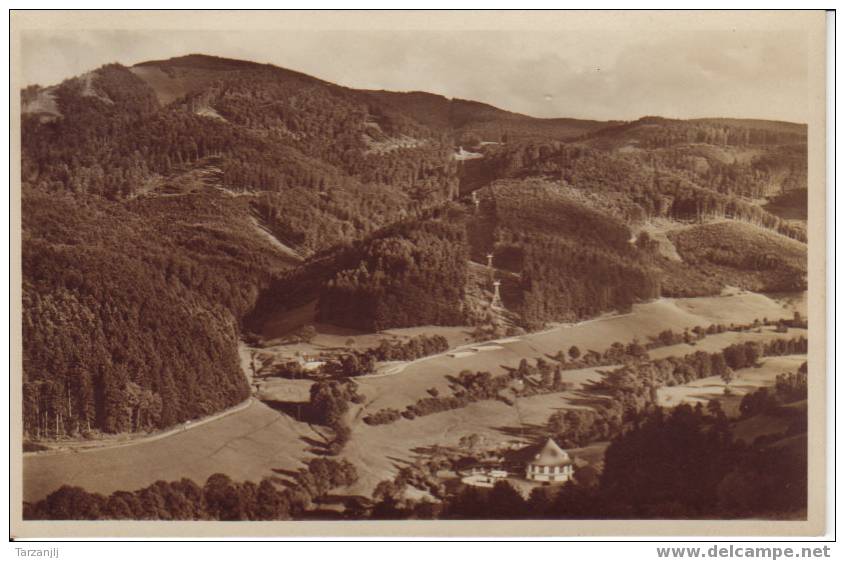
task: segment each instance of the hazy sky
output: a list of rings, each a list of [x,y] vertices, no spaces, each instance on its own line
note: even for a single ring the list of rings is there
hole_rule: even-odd
[[[681,118],[704,117],[734,117],[763,118],[807,122],[807,36],[800,32],[706,31],[671,31],[642,33],[634,30],[545,32],[475,31],[471,32],[383,31],[99,31],[25,32],[22,37],[22,70],[25,84],[50,85],[113,61],[128,65],[147,60],[200,53],[272,63],[350,87],[406,91],[419,90],[489,103],[501,108],[540,117],[565,117],[632,120],[647,114]]]

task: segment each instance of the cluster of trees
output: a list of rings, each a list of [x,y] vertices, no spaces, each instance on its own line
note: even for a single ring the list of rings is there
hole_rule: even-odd
[[[440,334],[430,335],[421,334],[404,341],[391,341],[383,338],[378,346],[365,352],[371,354],[379,361],[408,361],[444,352],[449,349],[448,340]]]
[[[401,419],[402,413],[396,409],[390,408],[385,408],[364,417],[363,421],[369,425],[375,425],[390,424]]]
[[[397,340],[382,339],[378,346],[362,351],[356,351],[348,353],[341,358],[337,369],[346,377],[353,377],[373,373],[376,361],[409,361],[444,352],[449,349],[448,339],[440,335],[430,335],[420,334],[405,341]]]
[[[566,391],[570,388],[571,384],[562,380],[563,364],[553,365],[541,357],[536,360],[536,366],[530,365],[526,359],[522,359],[516,371],[516,376],[522,383],[521,387],[511,389],[516,397],[525,397],[547,393]]]
[[[63,486],[38,502],[24,504],[23,517],[27,520],[218,520],[222,521],[285,520],[300,518],[331,490],[353,484],[359,479],[356,468],[346,460],[315,458],[298,470],[289,486],[279,484],[278,478],[265,478],[257,485],[250,481],[237,483],[224,474],[212,474],[202,487],[187,478],[171,482],[159,481],[150,486],[133,492],[117,491],[107,497],[98,493],[90,493],[79,487]]]
[[[613,441],[605,453],[605,464],[599,488],[602,506],[609,511],[626,518],[689,517],[745,517],[752,513],[758,516],[797,515],[806,505],[807,460],[806,449],[785,455],[780,449],[762,446],[748,447],[733,439],[727,420],[718,410],[711,416],[704,414],[703,409],[681,404],[667,415],[657,409],[635,428]]]
[[[695,146],[684,146],[652,151],[650,154],[658,166],[680,174],[697,184],[720,193],[757,200],[784,192],[806,189],[807,175],[807,152],[806,143],[767,148],[762,154],[740,159],[735,156],[733,161],[727,162],[717,157],[712,157],[706,148]],[[806,198],[806,190],[803,194]]]
[[[776,326],[776,332],[787,332],[789,327],[807,329],[807,320],[801,316],[800,312],[795,312],[792,318],[781,318],[774,320],[765,317],[746,324],[711,324],[707,327],[697,326],[677,333],[670,329],[663,330],[655,337],[650,337],[650,341],[645,344],[645,348],[649,350],[661,347],[682,344],[690,344],[703,339],[707,336],[728,332],[746,332],[754,330],[759,330],[764,326]]]
[[[463,299],[466,282],[467,260],[466,234],[461,221],[454,217],[460,211],[455,205],[448,204],[428,209],[416,216],[391,224],[352,244],[342,244],[315,254],[299,267],[277,276],[263,293],[245,322],[250,329],[260,332],[265,320],[317,299],[317,320],[362,330],[377,331],[389,328],[436,324],[441,325],[458,325],[464,321]]]
[[[562,349],[552,357],[560,366],[564,370],[570,370],[601,366],[614,365],[627,362],[641,360],[648,357],[647,350],[652,347],[640,343],[639,339],[635,339],[626,345],[620,342],[615,342],[602,353],[594,350],[588,350],[583,353],[577,345],[573,345],[566,351]],[[538,367],[542,360],[538,358]]]
[[[648,359],[648,351],[657,348],[681,344],[692,344],[703,339],[707,336],[727,332],[746,332],[760,329],[764,326],[777,326],[776,331],[786,333],[789,327],[806,328],[806,321],[797,312],[792,319],[769,320],[768,318],[758,319],[746,324],[712,324],[706,327],[698,326],[677,333],[670,329],[663,330],[657,336],[649,337],[649,341],[642,343],[636,337],[626,345],[618,341],[613,343],[603,353],[590,349],[584,352],[576,345],[570,346],[568,350],[562,349],[552,356],[562,370],[570,370],[630,363]],[[544,378],[548,375],[549,365],[544,359],[538,357],[535,373],[538,369]],[[729,352],[732,356],[740,352],[732,348]],[[741,347],[745,353],[743,344],[737,344],[737,348]],[[755,360],[747,361],[750,366]]]
[[[802,336],[790,339],[776,339],[767,343],[749,342],[736,344],[714,353],[700,351],[680,357],[669,357],[661,359],[631,363],[617,369],[602,373],[602,379],[594,386],[609,398],[592,409],[563,411],[553,414],[548,421],[548,429],[563,446],[582,446],[595,441],[611,439],[629,429],[640,414],[656,407],[656,391],[661,387],[685,384],[698,379],[714,376],[720,377],[726,384],[733,380],[733,370],[753,365],[763,356],[776,356],[806,353],[807,339]]]
[[[363,395],[358,393],[358,386],[353,380],[321,380],[311,385],[309,406],[312,419],[317,423],[329,427],[334,433],[334,439],[330,442],[328,447],[331,454],[336,455],[340,453],[351,437],[351,430],[345,417],[350,407],[350,403],[359,404],[363,403],[365,399]]]
[[[527,241],[524,246],[523,269],[519,285],[522,290],[522,301],[517,308],[524,326],[528,329],[534,329],[551,320],[578,320],[592,317],[606,311],[629,311],[636,302],[658,297],[660,293],[660,281],[654,270],[633,258],[602,250],[595,247],[572,242],[538,236]]]
[[[159,107],[154,93],[146,84],[124,67],[113,64],[104,66],[93,73],[66,81],[50,89],[48,95],[53,97],[61,116],[49,122],[41,122],[37,115],[23,115],[21,124],[22,156],[22,182],[24,187],[32,185],[54,190],[90,193],[115,198],[129,195],[139,187],[150,172],[150,163],[142,153],[131,149],[123,143],[112,142],[120,135],[133,128],[135,124],[151,116]]]
[[[756,319],[753,323],[737,325],[733,324],[726,326],[723,324],[711,324],[705,328],[701,326],[695,326],[691,329],[687,328],[682,332],[676,333],[671,328],[663,330],[655,337],[649,337],[650,341],[645,344],[645,348],[649,350],[662,347],[683,344],[692,344],[703,339],[708,335],[723,333],[727,331],[736,332],[746,332],[752,330],[760,329],[762,325],[770,325],[767,320],[761,321]]]
[[[623,252],[629,249],[630,230],[622,220],[609,214],[604,208],[597,208],[592,200],[576,198],[574,193],[542,181],[526,180],[522,181],[500,181],[481,192],[480,197],[492,199],[491,209],[499,226],[518,234],[530,232],[547,234],[556,237],[578,240],[584,244]]]
[[[273,375],[285,378],[299,379],[316,375],[337,374],[346,377],[355,377],[369,374],[373,372],[377,361],[409,361],[446,351],[449,347],[448,340],[440,335],[430,335],[421,334],[404,341],[400,340],[392,341],[388,339],[382,339],[377,347],[359,351],[352,351],[345,354],[338,359],[329,360],[321,368],[314,370],[306,370],[299,361],[290,361],[280,365],[274,370]]]
[[[386,186],[365,186],[354,183],[343,186],[333,182],[330,187],[322,191],[300,186],[293,186],[281,191],[264,191],[251,198],[251,207],[257,218],[279,241],[305,255],[311,255],[340,244],[348,244],[393,221],[399,220],[415,206],[406,194]]]
[[[666,147],[678,144],[708,144],[720,146],[774,146],[806,143],[807,133],[806,125],[732,119],[702,119],[685,121],[664,119],[659,117],[643,117],[635,122],[599,132],[597,136],[617,133],[621,130],[639,128],[639,139],[644,146],[650,148]]]
[[[746,418],[765,413],[777,413],[782,405],[807,399],[807,365],[805,361],[796,373],[783,373],[777,376],[774,388],[770,389],[765,387],[759,388],[754,392],[744,395],[740,405],[741,417]]]

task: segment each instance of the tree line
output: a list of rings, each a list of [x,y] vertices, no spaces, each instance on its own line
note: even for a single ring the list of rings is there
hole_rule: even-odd
[[[257,484],[251,481],[237,482],[224,474],[217,473],[210,476],[202,486],[187,478],[170,482],[159,481],[147,487],[132,492],[116,491],[108,496],[87,492],[83,488],[64,485],[43,499],[33,503],[24,503],[23,518],[27,520],[203,520],[236,521],[289,520],[302,517],[319,505],[319,501],[334,489],[351,485],[358,480],[357,469],[346,460],[316,458],[308,461],[305,468],[298,469],[291,482],[280,481],[280,478],[264,478]]]

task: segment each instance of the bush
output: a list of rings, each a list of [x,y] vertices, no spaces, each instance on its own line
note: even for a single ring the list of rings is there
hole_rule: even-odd
[[[369,425],[376,425],[389,424],[398,421],[401,417],[400,411],[390,408],[380,410],[374,414],[364,417],[364,422]]]

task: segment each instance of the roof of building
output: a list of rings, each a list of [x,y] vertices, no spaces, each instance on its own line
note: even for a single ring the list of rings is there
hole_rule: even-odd
[[[554,466],[571,464],[572,460],[567,452],[558,446],[554,439],[549,438],[541,449],[535,454],[533,458],[529,460],[529,464],[541,466]]]

